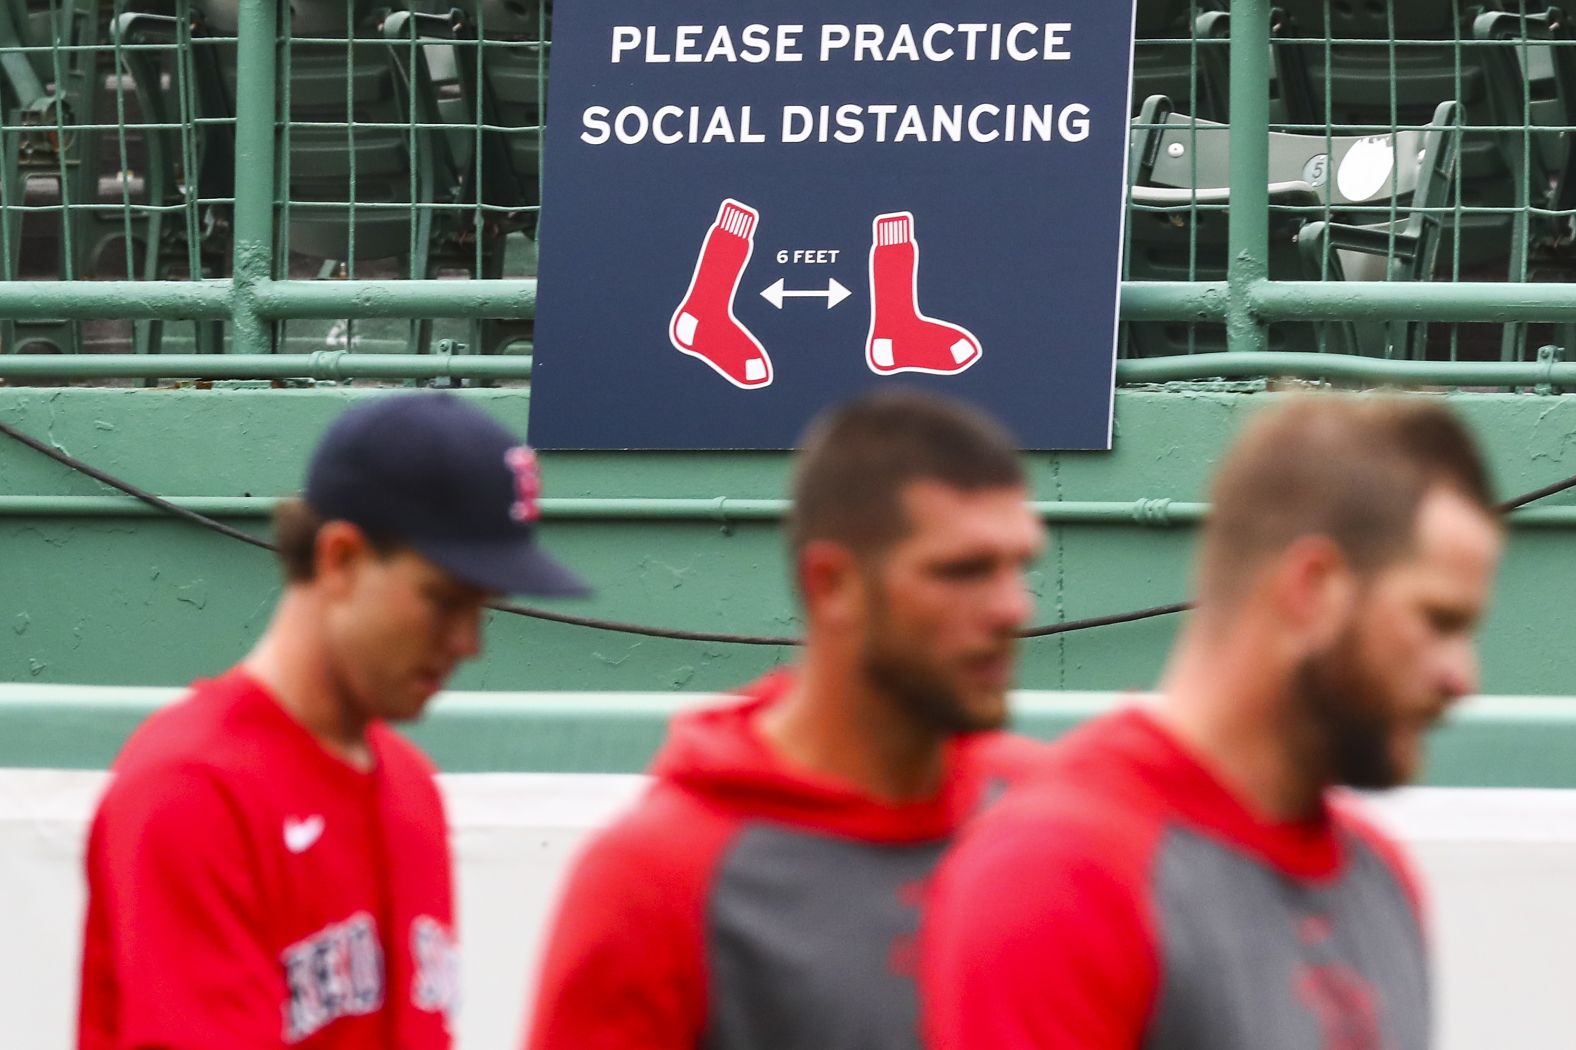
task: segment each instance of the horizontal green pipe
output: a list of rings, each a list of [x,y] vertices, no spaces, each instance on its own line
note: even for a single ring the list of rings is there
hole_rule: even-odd
[[[1189,321],[1203,323],[1224,321],[1228,285],[1223,281],[1213,282],[1122,282],[1120,290],[1120,319],[1131,321]]]
[[[1493,323],[1517,321],[1546,322],[1576,321],[1576,290],[1568,283],[1433,282],[1372,282],[1310,281],[1288,282],[1260,281],[1249,290],[1251,309],[1264,321],[1343,319],[1354,320],[1414,320]]]
[[[0,317],[19,320],[42,319],[221,319],[229,317],[232,288],[230,280],[192,281],[25,281],[0,281]]]
[[[1263,321],[1412,319],[1446,322],[1576,321],[1576,294],[1568,284],[1476,282],[1260,282],[1248,292],[1253,310]],[[517,319],[534,317],[537,284],[534,279],[427,280],[267,281],[255,287],[257,306],[267,319],[415,318],[446,317]],[[232,286],[229,280],[143,282],[145,281],[0,281],[0,317],[16,319],[224,319],[230,316]],[[1224,318],[1227,295],[1225,282],[1122,282],[1121,315],[1124,320],[1218,322]]]
[[[609,498],[546,498],[539,501],[544,517],[557,520],[706,521],[722,523],[745,521],[780,521],[791,508],[787,499],[713,498]],[[1043,501],[1032,504],[1042,519],[1053,524],[1096,524],[1165,527],[1201,523],[1208,514],[1208,504],[1157,498],[1128,501]],[[163,511],[128,496],[0,495],[0,517],[155,517]],[[280,497],[166,497],[178,507],[212,517],[263,518],[271,514]],[[1576,528],[1576,506],[1523,508],[1509,517],[1517,526],[1537,528]]]
[[[420,130],[453,131],[457,125],[447,122],[395,121],[365,121],[295,120],[290,123],[291,130],[311,129],[316,130],[346,130],[353,127],[358,130]],[[463,126],[465,132],[536,133],[543,129],[543,125],[513,125],[467,122]],[[356,208],[373,207],[389,210],[410,207],[408,202],[358,202]],[[344,204],[337,202],[314,201],[306,202],[291,201],[292,209],[304,204],[317,207],[344,208]],[[469,209],[471,205],[461,204],[445,205],[452,210]]]
[[[536,693],[451,693],[437,697],[426,717],[406,730],[445,772],[529,772],[630,773],[643,771],[665,734],[667,722],[677,710],[713,700],[702,694]],[[1430,739],[1425,782],[1434,786],[1576,788],[1576,702],[1567,697],[1483,697],[1464,704]],[[106,769],[132,730],[155,709],[179,695],[179,689],[47,687],[0,683],[0,768]],[[1050,741],[1085,720],[1129,701],[1118,694],[1022,692],[1013,695],[1014,727],[1032,737]]]
[[[722,497],[698,498],[619,498],[546,498],[539,501],[544,518],[567,520],[710,521],[722,523],[740,521],[778,521],[785,517],[790,507],[789,500]],[[1158,526],[1192,524],[1201,521],[1207,509],[1204,504],[1177,502],[1167,499],[1142,499],[1130,502],[1039,502],[1033,506],[1046,521],[1070,524],[1130,524]],[[0,495],[0,517],[140,517],[160,515],[163,511],[127,496]],[[176,506],[209,516],[255,518],[268,516],[279,501],[279,497],[244,497],[167,497]]]
[[[187,354],[179,355],[90,354],[78,355],[22,355],[0,356],[0,380],[95,378],[311,379],[322,380],[370,379],[431,379],[440,378],[522,380],[530,377],[533,359],[521,356],[484,356],[432,354],[368,354],[339,350],[328,350],[296,355]]]
[[[518,319],[534,317],[537,282],[533,279],[478,279],[472,280],[350,280],[315,281],[293,280],[261,282],[253,288],[260,314],[269,319],[310,318],[330,319],[384,317],[392,318],[475,317]]]
[[[1223,352],[1159,358],[1118,361],[1117,378],[1120,383],[1152,383],[1210,379],[1231,379],[1269,377],[1340,380],[1379,385],[1513,387],[1546,384],[1557,387],[1576,387],[1576,363],[1404,361],[1321,353]]]
[[[532,375],[532,357],[428,354],[384,354],[328,350],[302,354],[254,355],[140,355],[118,354],[48,355],[0,355],[0,379],[16,383],[42,379],[139,378],[185,378],[249,380],[302,379],[325,380],[374,379],[381,380],[420,379],[525,380]],[[1537,362],[1430,362],[1390,360],[1334,354],[1213,352],[1191,355],[1118,361],[1116,373],[1118,383],[1159,383],[1197,380],[1278,377],[1337,380],[1377,385],[1505,387],[1576,387],[1576,362],[1545,364]]]

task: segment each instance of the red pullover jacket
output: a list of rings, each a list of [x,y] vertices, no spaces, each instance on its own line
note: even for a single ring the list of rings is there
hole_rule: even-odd
[[[906,1050],[919,1046],[915,943],[924,884],[960,823],[1037,765],[1043,746],[1002,733],[961,737],[948,746],[944,786],[936,798],[897,806],[869,798],[845,783],[808,774],[781,762],[753,729],[758,712],[784,695],[791,678],[779,673],[751,686],[743,703],[679,716],[651,770],[655,781],[634,810],[593,841],[570,877],[546,955],[527,1050],[687,1050],[704,1045],[710,1050]]]
[[[1430,1044],[1426,948],[1417,891],[1399,847],[1372,827],[1338,791],[1308,821],[1280,822],[1263,819],[1146,711],[1129,709],[1089,722],[1062,740],[1043,777],[970,827],[931,884],[922,952],[927,1032],[932,1050],[1425,1050]]]

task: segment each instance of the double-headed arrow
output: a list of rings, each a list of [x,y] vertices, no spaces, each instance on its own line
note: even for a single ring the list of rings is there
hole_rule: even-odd
[[[828,310],[834,307],[853,294],[835,279],[829,279],[826,290],[785,290],[785,279],[781,278],[759,293],[780,311],[786,298],[826,298]]]

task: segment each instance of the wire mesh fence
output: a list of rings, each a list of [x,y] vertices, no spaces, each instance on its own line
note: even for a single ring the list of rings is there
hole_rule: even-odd
[[[1469,5],[1459,0],[1278,0],[1270,19],[1268,275],[1272,280],[1423,282],[1568,282],[1576,272],[1571,220],[1576,211],[1576,39],[1562,9],[1535,2]],[[1141,0],[1135,55],[1132,186],[1123,276],[1134,281],[1224,279],[1228,263],[1226,229],[1230,205],[1225,101],[1233,71],[1227,58],[1231,14],[1226,3]],[[1362,324],[1347,320],[1269,325],[1268,349],[1446,361],[1530,361],[1549,340],[1571,346],[1568,325],[1433,325],[1420,307],[1415,320]],[[1126,325],[1123,352],[1132,358],[1225,349],[1224,326],[1168,322]]]
[[[434,4],[398,10],[357,2],[280,4],[277,14],[274,171],[237,170],[238,48],[259,43],[239,40],[241,0],[0,0],[0,61],[4,178],[0,182],[0,280],[49,282],[95,280],[194,281],[232,278],[236,195],[267,193],[275,211],[271,277],[302,280],[524,278],[535,276],[549,0],[473,0],[455,8]],[[384,352],[423,350],[442,337],[485,352],[511,352],[530,338],[529,320],[403,319],[278,319],[272,348],[282,352],[336,349]],[[222,352],[231,333],[219,318],[175,325],[156,318],[134,322],[62,320],[0,320],[0,342],[6,352],[75,352],[87,349]]]
[[[271,40],[249,35],[245,11],[259,0],[0,0],[0,282],[73,283],[439,282],[428,309],[297,308],[305,293],[233,319],[222,309],[153,305],[117,314],[110,299],[50,317],[44,307],[0,315],[0,349],[7,353],[215,353],[243,348],[280,354],[429,352],[437,344],[484,354],[529,353],[532,310],[458,292],[468,282],[534,278],[552,14],[550,0],[413,0],[398,7],[356,0],[293,0],[268,13]],[[1260,349],[1441,361],[1532,361],[1545,343],[1573,346],[1569,327],[1514,317],[1519,285],[1568,281],[1576,271],[1576,36],[1560,9],[1533,1],[1470,5],[1460,0],[1280,0],[1276,6],[1207,0],[1138,0],[1133,83],[1131,186],[1122,277],[1132,286],[1225,283],[1232,272],[1232,80],[1264,76],[1269,164],[1264,269],[1269,280],[1348,285],[1504,282],[1506,321],[1444,324],[1423,299],[1403,317],[1259,317]],[[1124,313],[1120,354],[1129,358],[1175,357],[1236,348],[1219,313],[1201,322],[1178,294],[1176,308]],[[248,49],[271,49],[266,97],[273,147],[261,171],[244,148],[241,113],[260,93],[240,75]],[[239,273],[238,213],[259,200],[268,204],[266,266],[256,274]],[[1243,66],[1234,33],[1267,39],[1267,65]]]

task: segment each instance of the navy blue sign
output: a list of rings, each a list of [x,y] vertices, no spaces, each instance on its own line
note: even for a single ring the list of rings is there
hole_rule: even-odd
[[[908,383],[971,400],[1004,421],[1027,449],[1105,449],[1110,439],[1132,32],[1132,5],[1101,0],[884,0],[588,0],[555,10],[530,438],[545,448],[789,448],[819,409],[872,387]]]

